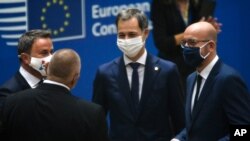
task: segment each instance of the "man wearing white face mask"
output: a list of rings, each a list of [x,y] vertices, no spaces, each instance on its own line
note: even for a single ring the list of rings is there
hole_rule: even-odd
[[[102,65],[98,69],[94,82],[93,102],[97,103],[103,106],[107,114],[110,114],[110,128],[109,137],[111,141],[161,141],[170,140],[184,125],[184,114],[183,93],[181,87],[179,74],[176,65],[171,62],[163,60],[146,52],[145,43],[149,33],[147,17],[144,13],[136,9],[128,9],[118,14],[116,21],[118,35],[117,36],[117,47],[123,52],[123,56],[117,58],[112,61]]]
[[[44,78],[46,74],[45,69],[46,63],[48,63],[51,58],[51,54],[53,50],[53,46],[51,38],[50,32],[42,30],[32,30],[25,33],[20,37],[18,45],[18,57],[20,61],[20,67],[18,72],[9,80],[0,87],[0,95],[6,95],[26,89],[30,88],[34,88],[37,87],[39,82]]]
[[[108,141],[106,124],[104,112],[101,106],[76,97],[70,92],[76,85],[79,79],[81,70],[81,59],[77,52],[71,49],[61,49],[55,52],[48,66],[47,72],[48,72],[46,80],[39,86],[33,89],[28,89],[14,94],[7,97],[3,107],[3,128],[4,126],[3,134],[8,141]]]
[[[1,111],[3,102],[7,96],[13,93],[21,91],[26,89],[33,88],[37,87],[42,81],[46,74],[45,69],[46,63],[49,62],[53,48],[50,32],[42,30],[32,30],[25,33],[20,37],[18,45],[18,56],[20,63],[20,67],[19,69],[13,77],[7,81],[1,86],[0,87],[0,113]],[[1,131],[1,118],[0,120],[0,133]]]

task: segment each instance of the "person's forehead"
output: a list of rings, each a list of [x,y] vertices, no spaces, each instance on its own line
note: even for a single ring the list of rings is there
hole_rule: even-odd
[[[203,30],[202,30],[199,28],[191,28],[187,29],[184,33],[184,39],[202,39],[207,37],[207,33]]]
[[[35,50],[46,49],[44,48],[49,49],[53,49],[53,47],[52,40],[49,38],[39,38],[35,40],[34,41],[32,45],[32,50]]]
[[[196,33],[192,32],[185,32],[183,38],[186,39],[199,39],[200,37],[200,35]]]
[[[139,25],[138,20],[134,17],[132,17],[132,18],[124,20],[120,19],[118,22],[118,29],[125,27],[135,27],[135,28],[139,27]]]

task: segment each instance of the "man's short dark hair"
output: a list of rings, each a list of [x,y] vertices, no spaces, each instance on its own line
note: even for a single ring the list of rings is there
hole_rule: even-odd
[[[120,12],[117,16],[116,21],[116,27],[118,27],[118,23],[120,20],[125,21],[130,19],[134,17],[137,19],[139,26],[141,30],[144,30],[148,28],[148,20],[146,15],[141,11],[137,9],[126,9],[128,10],[124,10]]]
[[[18,47],[18,55],[21,55],[19,54],[26,52],[24,53],[29,53],[31,52],[31,48],[35,40],[39,38],[51,38],[51,33],[49,31],[45,30],[35,29],[36,30],[31,30],[25,33],[19,38]]]

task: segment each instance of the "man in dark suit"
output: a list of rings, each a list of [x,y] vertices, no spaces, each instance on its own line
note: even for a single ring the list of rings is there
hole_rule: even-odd
[[[19,69],[14,76],[7,81],[1,86],[0,87],[0,113],[1,111],[2,105],[6,97],[7,96],[13,93],[21,91],[26,89],[33,88],[37,87],[38,85],[46,74],[45,71],[45,64],[50,61],[52,50],[53,52],[53,46],[50,32],[43,30],[30,30],[22,35],[19,40],[18,47],[18,57],[20,61],[20,67]],[[0,120],[0,133],[1,131],[1,118]]]
[[[158,51],[158,56],[164,59],[166,59],[174,62],[177,66],[181,75],[182,80],[184,88],[186,85],[186,77],[196,69],[186,65],[183,58],[182,51],[180,44],[180,42],[183,38],[183,33],[186,27],[191,24],[200,20],[206,20],[210,22],[220,31],[220,23],[217,22],[215,18],[212,17],[214,14],[216,4],[216,0],[152,0],[151,9],[151,19],[153,24],[153,28],[152,33],[155,45]]]
[[[204,22],[199,22],[191,25],[184,31],[184,40],[182,41],[183,53],[186,63],[191,66],[196,68],[195,72],[189,75],[187,79],[187,95],[185,112],[186,120],[186,127],[173,141],[177,139],[181,141],[206,141],[229,140],[230,126],[235,125],[250,125],[250,95],[246,85],[240,76],[239,73],[229,66],[223,63],[219,58],[216,51],[217,33],[214,27],[210,23]]]
[[[76,52],[70,49],[62,49],[55,52],[48,67],[48,75],[46,80],[35,89],[28,89],[8,96],[4,105],[3,112],[4,134],[8,140],[13,141],[54,141],[105,141],[108,139],[107,134],[105,116],[102,106],[82,100],[72,95],[70,91],[76,84],[80,76],[81,63],[80,58]]]
[[[12,93],[16,92],[30,88],[35,88],[44,76],[46,75],[45,71],[45,67],[46,62],[49,62],[53,50],[53,46],[50,32],[43,30],[30,30],[22,35],[19,40],[18,47],[18,55],[20,62],[20,66],[19,70],[11,79],[7,81],[1,86],[0,87],[0,97],[3,97]],[[1,100],[0,103],[1,105]]]
[[[180,80],[177,68],[174,63],[160,59],[148,53],[145,48],[145,43],[149,33],[147,16],[137,9],[129,9],[119,13],[116,20],[116,24],[118,32],[117,41],[118,48],[123,52],[123,56],[117,58],[112,61],[100,66],[97,72],[94,83],[94,88],[93,101],[103,106],[106,112],[110,117],[110,129],[109,136],[112,141],[161,141],[170,140],[184,125],[184,113],[183,94],[180,87]]]

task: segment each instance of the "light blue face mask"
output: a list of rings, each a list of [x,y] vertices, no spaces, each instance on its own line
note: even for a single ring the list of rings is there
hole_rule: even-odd
[[[194,67],[195,68],[201,64],[203,60],[207,58],[210,54],[210,51],[207,55],[203,56],[200,53],[200,49],[204,47],[209,43],[207,41],[207,43],[200,47],[191,47],[183,45],[182,44],[183,52],[184,60],[187,65],[191,67]]]

